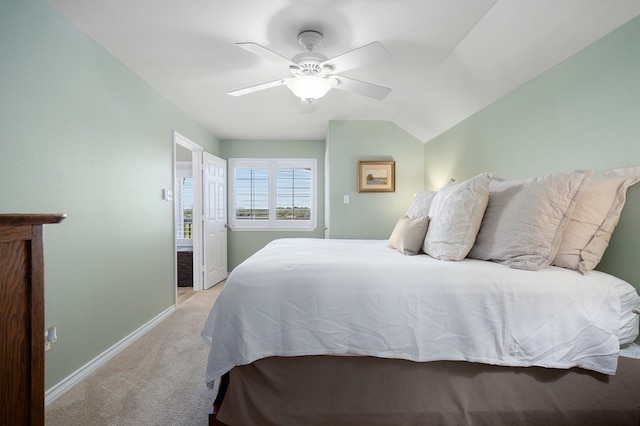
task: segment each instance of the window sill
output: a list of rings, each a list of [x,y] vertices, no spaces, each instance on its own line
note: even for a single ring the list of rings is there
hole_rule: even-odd
[[[230,230],[236,232],[240,231],[241,232],[247,231],[251,232],[255,231],[266,232],[314,232],[318,227],[308,228],[293,228],[289,227],[285,228],[263,227],[229,227]]]

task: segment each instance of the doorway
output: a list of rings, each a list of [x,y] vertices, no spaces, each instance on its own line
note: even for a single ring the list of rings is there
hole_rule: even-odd
[[[226,161],[222,159],[205,152],[202,147],[174,131],[174,154],[173,161],[174,175],[174,226],[176,286],[176,295],[178,286],[178,260],[188,258],[192,264],[191,274],[193,292],[206,289],[225,279],[227,275],[226,216]],[[184,197],[181,196],[186,192],[190,192],[192,196],[183,207]]]
[[[202,202],[201,195],[201,181],[198,177],[200,173],[199,161],[203,148],[178,133],[174,131],[174,157],[173,161],[174,175],[174,230],[175,252],[176,289],[180,287],[189,287],[183,282],[190,278],[192,290],[202,290],[201,271],[202,248],[201,239],[201,220],[199,216]],[[185,213],[182,205],[185,197],[185,189],[189,189],[191,193],[190,201],[191,209],[190,217],[185,217]],[[185,277],[185,269],[188,259],[191,269],[190,277]]]

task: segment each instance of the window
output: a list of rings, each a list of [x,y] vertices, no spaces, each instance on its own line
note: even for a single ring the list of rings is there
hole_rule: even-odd
[[[229,181],[231,198],[229,204],[230,225],[232,229],[241,230],[314,230],[316,226],[316,159],[241,159],[229,159]]]
[[[176,215],[176,237],[178,246],[185,246],[192,245],[193,233],[193,180],[191,176],[191,163],[177,164],[176,175],[175,197]]]

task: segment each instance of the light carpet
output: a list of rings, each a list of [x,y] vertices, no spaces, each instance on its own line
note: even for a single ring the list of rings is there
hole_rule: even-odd
[[[184,295],[180,297],[176,310],[167,318],[68,391],[46,407],[45,424],[51,426],[96,425],[179,425],[192,426],[208,424],[208,414],[214,398],[213,392],[205,386],[205,372],[208,348],[200,336],[200,330],[213,303],[225,284],[221,283],[208,290],[195,293],[182,302]]]

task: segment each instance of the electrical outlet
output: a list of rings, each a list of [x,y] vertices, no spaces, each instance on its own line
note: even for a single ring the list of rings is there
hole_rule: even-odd
[[[54,326],[48,327],[45,331],[45,351],[47,351],[51,349],[51,344],[57,341],[57,328],[54,324]]]

